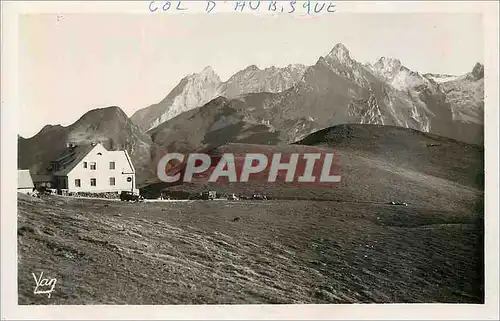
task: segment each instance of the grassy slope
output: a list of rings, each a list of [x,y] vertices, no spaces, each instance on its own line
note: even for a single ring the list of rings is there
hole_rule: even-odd
[[[19,303],[80,304],[85,303],[124,304],[271,303],[424,302],[483,302],[483,221],[482,148],[414,131],[390,127],[348,125],[321,132],[300,143],[339,152],[343,178],[341,185],[330,188],[304,188],[262,185],[258,183],[218,188],[252,193],[256,190],[290,198],[316,198],[324,201],[297,200],[254,202],[196,202],[128,204],[105,201],[50,198],[38,202],[31,199],[19,199]],[[34,283],[31,273],[41,271],[60,280],[52,299],[32,294]],[[256,151],[265,148],[299,151],[312,147],[294,145],[277,147],[236,144],[220,148]],[[392,199],[409,202],[408,208],[383,204]],[[202,186],[180,186],[180,188],[206,188]]]
[[[480,213],[459,214],[441,210],[424,210],[383,205],[302,201],[230,202],[215,201],[209,202],[198,201],[174,203],[125,204],[116,202],[68,199],[54,197],[39,201],[19,199],[19,304],[190,304],[255,303],[334,303],[369,302],[482,302],[482,221]],[[59,279],[51,298],[33,294],[34,282],[31,272],[41,273]]]
[[[295,145],[270,146],[246,144],[230,144],[218,147],[215,153],[231,152],[236,153],[269,153],[273,152],[292,153],[316,152],[319,150],[333,152],[338,155],[342,181],[333,188],[325,188],[321,187],[307,188],[291,184],[270,184],[262,180],[224,185],[216,184],[185,184],[168,188],[174,190],[197,192],[209,189],[214,189],[221,192],[232,192],[245,194],[264,193],[273,198],[290,199],[307,199],[386,203],[390,201],[404,201],[415,207],[421,207],[461,211],[473,211],[482,206],[484,196],[483,189],[484,174],[483,156],[484,152],[481,147],[458,142],[447,138],[398,127],[367,125],[340,125],[314,133]],[[161,183],[151,188],[153,190],[168,186]]]

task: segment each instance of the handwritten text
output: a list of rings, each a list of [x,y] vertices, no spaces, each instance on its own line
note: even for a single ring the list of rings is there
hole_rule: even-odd
[[[224,12],[262,12],[294,14],[301,14],[308,15],[326,13],[334,13],[337,7],[333,1],[247,1],[158,1],[154,0],[149,2],[149,11],[153,13],[178,11],[179,12],[190,10],[202,11],[207,13]]]
[[[43,272],[41,272],[39,277],[38,279],[34,273],[32,273],[32,274],[35,280],[36,285],[34,290],[34,294],[48,294],[48,298],[50,298],[51,294],[54,290],[57,280],[54,278],[51,279],[43,278]]]

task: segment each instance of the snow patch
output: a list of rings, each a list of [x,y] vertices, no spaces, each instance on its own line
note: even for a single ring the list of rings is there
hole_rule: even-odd
[[[459,76],[443,75],[427,75],[427,78],[431,79],[437,83],[441,83],[458,80]]]

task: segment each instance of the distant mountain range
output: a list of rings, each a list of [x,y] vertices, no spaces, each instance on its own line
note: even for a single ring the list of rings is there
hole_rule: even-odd
[[[441,83],[441,88],[452,107],[454,120],[459,120],[467,123],[484,124],[484,65],[477,63],[471,72],[447,81]]]
[[[272,67],[261,69],[254,65],[247,67],[223,82],[210,66],[198,73],[187,75],[161,102],[137,111],[130,119],[117,107],[98,109],[89,112],[69,127],[47,126],[32,138],[26,139],[19,137],[19,167],[31,168],[33,172],[40,172],[51,158],[63,149],[67,140],[86,142],[93,140],[103,141],[104,145],[110,149],[127,148],[144,180],[152,176],[150,161],[165,151],[190,151],[205,145],[218,145],[233,142],[257,144],[285,144],[295,142],[316,131],[340,124],[352,123],[357,124],[392,125],[435,134],[474,144],[483,144],[484,82],[484,67],[479,63],[466,75],[423,74],[406,68],[400,60],[383,57],[373,64],[363,64],[352,59],[349,51],[343,44],[338,44],[325,56],[321,56],[313,66],[295,64],[282,68]]]
[[[301,78],[289,89],[275,93],[271,91],[242,94],[235,97],[218,97],[202,107],[194,108],[184,105],[187,111],[157,125],[149,124],[151,137],[157,148],[166,149],[179,149],[183,144],[186,149],[205,144],[233,142],[251,142],[264,144],[293,142],[316,130],[344,123],[394,125],[429,132],[467,142],[479,144],[483,142],[483,122],[469,120],[460,115],[478,114],[483,108],[484,94],[483,79],[477,65],[471,73],[441,82],[436,81],[441,75],[425,75],[411,70],[396,59],[382,57],[373,65],[360,63],[351,58],[348,50],[343,44],[337,44],[328,55],[319,58],[316,64],[306,68]],[[257,88],[246,83],[251,77],[240,77],[243,81],[232,83],[239,84],[239,93],[244,93],[247,88]],[[248,68],[236,74],[243,75],[254,68]],[[261,75],[269,72],[269,68],[260,72]],[[293,82],[289,80],[281,88]],[[262,75],[261,79],[272,79]],[[146,113],[150,107],[140,111]],[[468,104],[472,107],[469,113]]]
[[[264,92],[270,92],[275,93],[283,91],[293,86],[296,82],[300,80],[306,68],[304,65],[296,64],[298,65],[289,65],[284,68],[269,67],[263,70],[254,65],[248,67],[232,76],[228,81],[222,82],[220,78],[210,66],[206,67],[199,73],[189,75],[181,80],[177,86],[159,103],[137,111],[131,118],[141,129],[146,130],[151,129],[181,113],[202,105],[219,96],[223,96],[229,98],[233,98],[242,94]]]
[[[374,77],[391,87],[379,100],[386,100],[386,104],[409,105],[427,104],[429,97],[424,98],[418,97],[422,94],[433,94],[437,100],[443,97],[436,97],[444,94],[448,100],[454,119],[469,121],[459,115],[468,112],[463,110],[461,101],[463,96],[471,98],[465,98],[467,103],[482,105],[484,95],[483,76],[471,77],[474,72],[461,76],[426,74],[422,74],[412,71],[403,65],[400,60],[382,57],[373,65],[368,64],[362,65],[351,58],[349,52],[345,46],[338,43],[326,57],[320,57],[316,65],[308,67],[298,64],[280,68],[272,67],[261,70],[255,65],[250,66],[238,72],[225,82],[221,82],[219,77],[211,67],[207,67],[200,73],[187,76],[159,103],[137,111],[131,118],[142,130],[149,130],[182,113],[191,109],[202,106],[214,98],[221,96],[232,99],[244,94],[265,92],[272,93],[279,93],[287,90],[301,82],[307,81],[311,82],[311,73],[321,65],[348,81],[359,87],[372,90],[373,80],[369,80]],[[426,131],[430,130],[428,121],[417,107],[414,112],[416,117],[415,121],[420,123],[420,129]],[[406,126],[406,120],[396,116],[396,125],[411,127],[412,120]],[[359,98],[355,89],[351,88],[352,90],[346,94],[354,100]],[[350,114],[355,114],[360,111],[353,107]],[[474,70],[483,68],[482,64],[477,64]],[[368,111],[363,120],[370,119]],[[463,91],[457,93],[463,86],[468,87]],[[455,91],[449,89],[457,87]]]

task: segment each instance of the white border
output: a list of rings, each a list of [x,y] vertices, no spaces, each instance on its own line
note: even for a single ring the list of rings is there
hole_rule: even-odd
[[[499,264],[498,229],[499,224],[498,187],[498,121],[499,117],[498,74],[498,50],[499,46],[498,19],[499,5],[497,1],[485,2],[478,1],[462,2],[404,2],[388,1],[384,2],[346,1],[338,2],[337,13],[350,12],[376,13],[387,12],[447,12],[481,12],[484,16],[485,64],[485,150],[486,168],[485,227],[486,231],[485,244],[486,279],[485,284],[486,303],[482,305],[444,304],[298,305],[165,306],[17,306],[17,195],[16,191],[17,143],[17,118],[16,109],[18,105],[17,70],[18,15],[25,13],[139,13],[150,14],[147,8],[149,1],[107,1],[29,2],[2,2],[1,95],[1,291],[2,306],[1,317],[5,319],[157,319],[357,319],[461,319],[498,319]],[[197,12],[191,10],[183,14]]]

